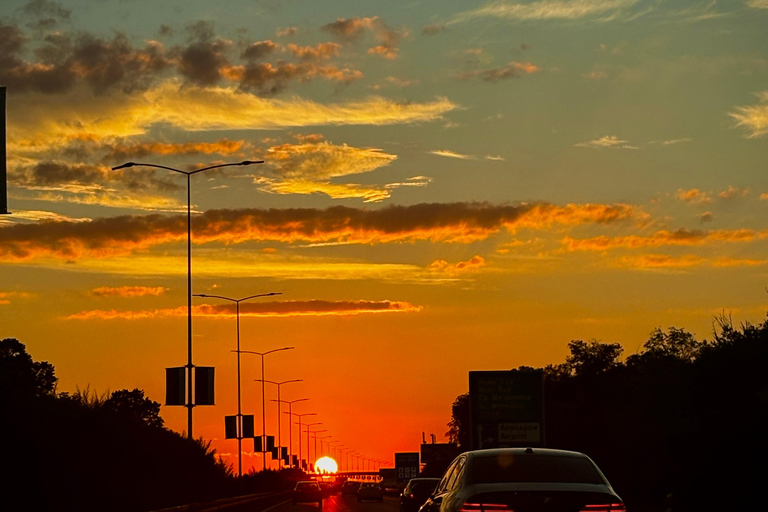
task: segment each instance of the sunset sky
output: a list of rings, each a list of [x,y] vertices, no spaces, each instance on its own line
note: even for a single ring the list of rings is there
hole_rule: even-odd
[[[0,337],[18,338],[34,358],[55,364],[60,391],[143,389],[151,400],[165,401],[165,368],[186,365],[186,181],[177,173],[138,167],[112,172],[125,161],[146,162],[188,170],[218,163],[263,159],[265,164],[209,171],[192,176],[193,292],[238,298],[270,291],[283,294],[241,304],[241,349],[261,352],[289,345],[296,349],[266,356],[266,379],[303,381],[282,386],[282,399],[310,398],[293,412],[315,412],[323,435],[367,457],[391,462],[395,451],[417,451],[423,432],[444,443],[453,400],[468,389],[468,372],[562,363],[573,338],[623,344],[626,356],[639,350],[653,328],[676,326],[710,339],[714,316],[724,313],[738,323],[764,320],[768,294],[768,0],[501,0],[497,1],[231,0],[225,2],[120,0],[3,0],[0,10],[0,85],[7,85],[8,215],[0,217]],[[236,414],[235,308],[221,300],[194,298],[194,364],[217,367],[216,406],[195,408],[195,430],[236,466],[236,441],[224,440],[224,416]],[[261,422],[260,358],[243,355],[243,410]],[[164,406],[160,414],[174,431],[186,430],[186,408]],[[276,403],[267,402],[267,434],[276,434]],[[260,456],[246,455],[244,468],[261,467]]]

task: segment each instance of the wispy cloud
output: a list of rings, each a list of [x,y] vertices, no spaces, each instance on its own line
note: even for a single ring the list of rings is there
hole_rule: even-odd
[[[479,70],[463,71],[458,74],[459,79],[468,80],[478,77],[485,82],[493,83],[537,72],[541,70],[538,66],[528,62],[524,63],[513,61],[502,67],[499,67]]]
[[[240,307],[240,316],[267,317],[322,316],[346,316],[376,313],[400,313],[419,312],[423,307],[400,301],[334,301],[312,300],[310,301],[296,301],[249,303],[243,303]],[[186,307],[133,311],[125,310],[90,310],[68,315],[67,320],[143,320],[156,318],[184,316],[188,313]],[[194,315],[200,318],[227,319],[235,317],[237,311],[233,305],[206,304],[192,307]]]
[[[768,9],[768,0],[747,0],[746,3],[749,7],[760,9]]]
[[[458,159],[462,159],[466,160],[475,159],[475,157],[470,155],[461,154],[447,149],[441,150],[435,150],[429,151],[429,154],[445,157]]]
[[[99,287],[91,290],[90,294],[99,297],[138,297],[150,295],[153,296],[158,296],[164,294],[168,289],[164,287],[129,286],[123,286],[121,287]]]
[[[585,142],[575,144],[575,147],[587,147],[599,149],[602,148],[610,148],[633,149],[640,149],[636,146],[629,145],[629,141],[620,139],[614,135],[607,135],[596,139]]]
[[[754,138],[768,134],[768,91],[764,91],[756,94],[760,100],[760,104],[756,105],[741,107],[736,107],[736,111],[728,114],[737,121],[737,126],[745,128],[749,132],[747,138]]]
[[[475,255],[467,261],[452,264],[444,260],[435,260],[428,266],[428,270],[434,272],[441,272],[451,274],[456,274],[470,272],[474,272],[479,270],[486,265],[485,259],[481,256]]]
[[[489,17],[513,21],[562,20],[589,19],[605,19],[614,17],[624,10],[629,8],[636,4],[638,0],[541,0],[525,3],[514,1],[496,1],[479,8],[459,14],[452,19],[451,23]]]
[[[568,251],[603,251],[615,249],[637,249],[650,247],[673,246],[699,246],[711,244],[751,242],[768,238],[768,231],[757,231],[749,229],[721,230],[710,230],[712,231],[679,229],[674,231],[661,230],[649,236],[640,236],[634,235],[614,237],[601,236],[583,239],[577,239],[566,236],[563,240],[563,244]]]
[[[677,199],[685,203],[701,205],[712,203],[712,197],[706,192],[702,192],[699,188],[686,189],[679,189],[675,195]]]
[[[253,130],[315,126],[404,124],[439,120],[459,106],[445,98],[438,98],[431,102],[398,102],[376,96],[344,103],[324,104],[300,98],[285,100],[262,98],[232,87],[209,87],[183,86],[178,80],[170,80],[157,87],[136,95],[104,95],[92,97],[88,94],[73,93],[68,99],[36,95],[21,95],[9,111],[9,148],[27,151],[35,149],[42,151],[72,140],[83,138],[111,140],[115,138],[143,135],[156,123],[166,123],[188,131],[244,129]],[[77,119],[77,123],[69,122],[73,117]]]

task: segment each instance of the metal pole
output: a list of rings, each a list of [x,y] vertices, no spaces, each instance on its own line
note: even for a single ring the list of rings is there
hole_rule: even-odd
[[[262,393],[262,450],[263,470],[267,469],[266,468],[266,441],[265,418],[265,384],[264,380],[265,376],[264,367],[264,354],[261,354]]]
[[[241,372],[240,349],[240,331],[239,308],[240,301],[235,301],[236,305],[237,342],[237,382],[238,404],[237,424],[238,450],[238,468],[239,472],[238,476],[242,477],[242,438],[243,434],[242,427],[241,400]]]
[[[280,384],[277,384],[278,392],[278,399],[277,404],[278,402],[278,471],[282,466],[282,455],[281,450],[282,452],[281,435],[281,413],[280,390]]]
[[[188,362],[187,366],[188,370],[188,395],[187,399],[188,417],[188,438],[193,440],[193,414],[192,410],[194,406],[193,401],[193,388],[192,325],[192,277],[191,254],[191,185],[190,174],[186,174],[187,180],[187,271],[187,285],[188,319],[187,323],[188,337]]]

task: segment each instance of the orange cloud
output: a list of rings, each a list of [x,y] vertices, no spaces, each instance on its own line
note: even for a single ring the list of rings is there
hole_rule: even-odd
[[[288,44],[288,50],[296,57],[307,60],[314,60],[327,59],[338,55],[340,45],[335,43],[328,42],[326,43],[320,43],[314,47],[308,46],[301,46],[294,44]]]
[[[122,287],[101,287],[93,289],[90,293],[95,296],[110,297],[136,297],[149,295],[158,296],[166,292],[169,289],[162,287],[128,286],[124,286]]]
[[[314,316],[345,316],[372,313],[388,313],[419,312],[423,307],[400,301],[332,301],[312,300],[310,301],[293,301],[257,303],[243,303],[240,307],[240,316],[269,317]],[[130,320],[182,316],[187,316],[187,307],[183,307],[137,311],[111,310],[92,310],[76,313],[66,318],[72,320],[110,320],[117,319]],[[231,318],[236,316],[235,306],[227,304],[219,305],[206,304],[193,307],[193,314],[197,317],[220,318]]]
[[[735,112],[730,114],[737,122],[737,126],[745,128],[749,133],[746,137],[751,138],[759,137],[768,134],[768,90],[757,94],[761,104],[743,107],[737,107]]]
[[[569,237],[564,237],[563,243],[568,251],[602,251],[620,248],[634,249],[650,247],[673,246],[683,246],[702,245],[715,242],[749,242],[768,237],[768,231],[756,231],[747,229],[706,231],[681,229],[674,231],[663,230],[646,237],[633,235],[620,237],[610,237],[602,236],[585,239],[576,239]]]
[[[512,61],[503,67],[482,70],[466,71],[459,74],[459,78],[464,79],[471,79],[479,76],[483,81],[493,83],[506,79],[519,77],[524,74],[529,74],[537,72],[542,69],[531,63],[524,63]]]
[[[11,298],[15,297],[24,298],[28,298],[32,297],[32,293],[22,292],[17,292],[0,292],[0,305],[6,305],[11,303]]]
[[[703,204],[711,203],[711,199],[707,193],[701,191],[697,188],[687,190],[681,189],[677,190],[676,197],[681,201],[686,203]]]
[[[476,255],[469,260],[464,262],[459,262],[455,264],[451,264],[444,260],[437,260],[433,262],[428,266],[428,270],[449,273],[457,273],[477,271],[482,267],[485,266],[485,260],[482,256]]]
[[[198,142],[176,143],[145,143],[127,144],[123,145],[119,144],[112,145],[111,151],[105,157],[112,161],[123,160],[150,155],[165,155],[214,154],[225,155],[240,154],[245,148],[251,146],[242,140],[236,141],[232,141],[225,139],[212,143]]]
[[[607,205],[591,204],[558,206],[545,203],[500,206],[486,203],[434,203],[390,207],[372,210],[336,206],[325,209],[269,209],[209,210],[193,219],[193,241],[198,244],[214,242],[237,243],[253,240],[263,241],[324,243],[335,242],[369,244],[423,240],[446,243],[465,243],[484,239],[505,229],[511,233],[520,228],[545,229],[554,224],[569,226],[591,223],[603,224],[629,220],[644,220],[647,215],[635,207],[623,204]],[[96,219],[87,223],[59,222],[46,222],[0,226],[0,260],[19,261],[43,257],[50,257],[69,260],[85,257],[105,258],[186,239],[186,217],[153,215],[123,216]]]
[[[619,260],[621,266],[635,268],[654,269],[687,268],[700,265],[705,261],[702,258],[694,255],[687,255],[680,257],[675,257],[667,255],[652,254],[635,257],[626,257]]]

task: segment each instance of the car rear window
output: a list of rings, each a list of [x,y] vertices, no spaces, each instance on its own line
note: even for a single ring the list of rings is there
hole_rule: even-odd
[[[588,458],[555,456],[542,454],[504,454],[498,455],[474,456],[468,478],[470,483],[540,482],[601,484],[605,483],[592,462]]]
[[[318,490],[318,485],[314,483],[298,483],[296,487],[297,490]]]

